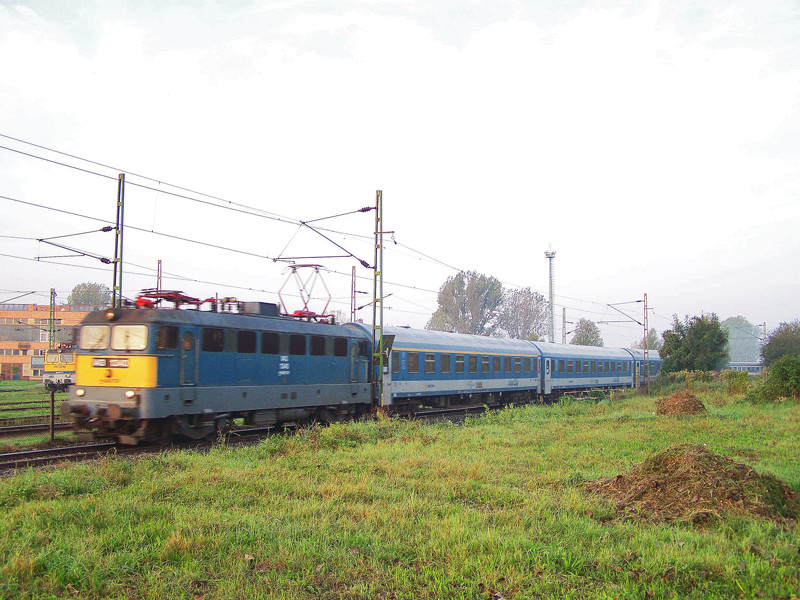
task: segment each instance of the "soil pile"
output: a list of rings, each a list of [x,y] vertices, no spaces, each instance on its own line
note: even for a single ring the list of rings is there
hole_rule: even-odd
[[[794,527],[800,517],[800,501],[788,486],[770,474],[760,475],[750,467],[714,453],[704,446],[685,444],[668,448],[637,465],[627,474],[585,483],[584,489],[616,500],[623,519],[636,518],[670,521],[697,522],[726,514],[757,515]]]
[[[686,391],[679,391],[666,398],[662,398],[656,401],[656,413],[660,415],[684,415],[697,414],[707,412],[706,408],[701,401],[697,399],[694,395]]]

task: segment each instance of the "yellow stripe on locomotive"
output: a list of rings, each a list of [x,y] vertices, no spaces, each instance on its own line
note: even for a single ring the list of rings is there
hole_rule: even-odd
[[[114,387],[155,388],[157,381],[157,356],[102,356],[78,355],[76,366],[76,386],[85,387],[95,386],[100,387]]]

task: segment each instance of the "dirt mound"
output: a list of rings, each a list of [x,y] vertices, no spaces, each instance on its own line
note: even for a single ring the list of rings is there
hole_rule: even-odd
[[[680,391],[668,397],[656,400],[656,413],[660,415],[677,415],[698,414],[708,411],[701,401],[697,399],[694,395],[686,391]]]
[[[704,446],[685,444],[668,448],[637,465],[627,474],[585,483],[584,490],[617,500],[622,519],[633,518],[687,522],[701,522],[711,517],[718,517],[724,514],[756,515],[794,526],[800,518],[800,501],[788,486],[770,474],[760,475],[750,467],[714,453]]]

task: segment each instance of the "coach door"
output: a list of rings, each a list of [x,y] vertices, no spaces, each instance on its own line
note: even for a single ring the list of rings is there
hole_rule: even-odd
[[[551,358],[544,358],[543,381],[543,393],[546,395],[551,393]]]
[[[189,405],[193,403],[196,398],[196,386],[197,354],[197,345],[192,331],[185,331],[182,339],[180,359],[180,374],[181,398],[184,405]]]

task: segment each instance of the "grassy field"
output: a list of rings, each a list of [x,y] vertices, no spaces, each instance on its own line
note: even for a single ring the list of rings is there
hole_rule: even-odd
[[[696,524],[622,519],[614,502],[585,493],[582,482],[625,472],[657,451],[681,443],[703,444],[723,455],[775,475],[800,492],[800,406],[796,403],[754,406],[714,393],[698,395],[710,410],[707,414],[681,417],[655,416],[653,398],[643,397],[516,408],[469,420],[463,425],[427,424],[391,419],[307,429],[296,435],[276,436],[257,446],[234,449],[221,444],[209,453],[178,452],[134,460],[109,458],[95,463],[17,474],[0,481],[0,598],[376,599],[699,598],[791,598],[800,594],[800,532],[794,527],[755,517],[721,517]]]

